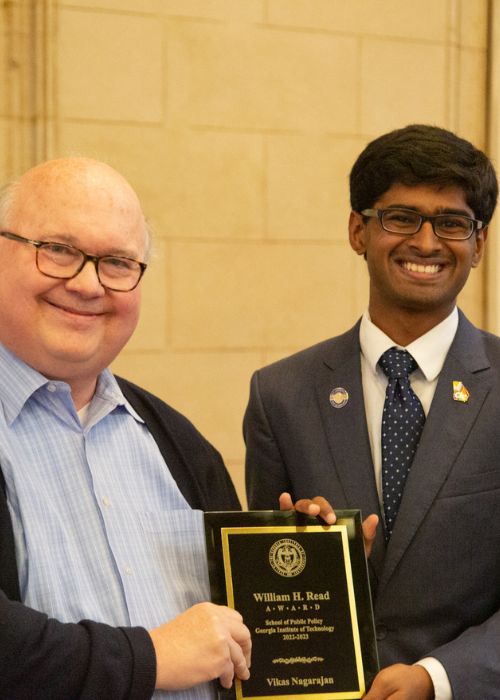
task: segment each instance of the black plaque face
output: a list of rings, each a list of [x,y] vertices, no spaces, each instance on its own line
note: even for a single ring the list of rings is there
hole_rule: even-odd
[[[255,511],[246,513],[205,513],[205,519],[212,601],[238,609],[252,634],[252,663],[250,680],[237,682],[231,691],[221,691],[220,696],[251,700],[299,697],[303,699],[343,700],[362,698],[378,669],[371,603],[359,511],[337,511],[337,523],[333,526],[321,525],[317,519],[290,512]]]

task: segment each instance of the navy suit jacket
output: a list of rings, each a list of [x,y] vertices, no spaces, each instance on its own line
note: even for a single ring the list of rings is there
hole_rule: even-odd
[[[408,477],[393,534],[387,548],[379,531],[369,562],[380,659],[383,666],[398,662],[411,663],[430,654],[442,662],[450,678],[455,700],[500,699],[500,338],[477,329],[460,313],[458,330],[440,375],[418,449]],[[360,508],[364,515],[380,512],[366,421],[362,387],[358,324],[348,332],[257,371],[252,378],[250,398],[244,422],[247,451],[247,489],[250,508],[273,508],[281,491],[290,491],[294,499],[323,495],[337,508]],[[329,393],[339,386],[349,392],[348,404],[342,408],[331,407]],[[461,381],[471,394],[466,404],[453,400],[453,380]]]

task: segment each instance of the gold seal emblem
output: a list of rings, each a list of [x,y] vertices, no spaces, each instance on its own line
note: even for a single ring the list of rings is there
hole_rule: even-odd
[[[347,390],[342,387],[338,387],[333,389],[330,393],[329,400],[331,404],[334,408],[342,408],[348,403],[349,397]]]
[[[271,547],[269,553],[269,561],[271,566],[275,572],[284,577],[294,577],[302,572],[306,564],[306,554],[304,548],[295,540],[289,538],[285,538],[276,541]]]

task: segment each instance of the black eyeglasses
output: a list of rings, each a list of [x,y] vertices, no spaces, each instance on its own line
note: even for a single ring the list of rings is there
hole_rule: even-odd
[[[46,276],[58,279],[72,279],[80,273],[87,262],[90,261],[94,264],[99,282],[102,286],[111,291],[124,292],[131,291],[137,287],[147,267],[147,264],[130,258],[110,255],[100,256],[90,255],[70,245],[55,242],[31,240],[11,232],[3,231],[0,236],[15,241],[31,245],[36,248],[36,264],[39,271]]]
[[[416,234],[421,228],[425,221],[429,221],[433,228],[434,234],[439,238],[453,240],[467,240],[477,231],[483,228],[483,222],[474,219],[461,214],[441,214],[433,216],[427,216],[415,211],[402,208],[389,208],[387,209],[366,209],[360,212],[364,216],[378,218],[383,229],[390,233],[410,236]]]

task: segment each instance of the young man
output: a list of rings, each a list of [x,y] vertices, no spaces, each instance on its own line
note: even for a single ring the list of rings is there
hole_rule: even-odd
[[[441,128],[414,124],[371,141],[356,161],[350,177],[352,211],[349,222],[349,240],[354,252],[365,258],[370,278],[368,310],[352,330],[256,372],[244,423],[247,450],[247,489],[250,508],[269,508],[282,491],[305,500],[320,492],[335,508],[359,508],[370,516],[365,523],[365,536],[373,531],[378,518],[382,521],[369,560],[381,667],[366,700],[500,698],[500,528],[495,524],[500,507],[500,375],[500,339],[474,327],[456,307],[456,297],[481,259],[498,193],[495,171],[485,155],[468,142]]]
[[[135,330],[140,308],[140,281],[148,257],[149,236],[138,198],[123,177],[106,165],[83,157],[49,161],[27,172],[2,194],[0,209],[0,696],[12,700],[30,698],[103,698],[147,700],[156,688],[169,691],[169,697],[204,700],[215,696],[214,678],[229,688],[235,675],[245,680],[249,674],[251,637],[238,612],[209,603],[202,510],[239,509],[238,499],[220,457],[187,420],[158,399],[130,383],[115,378],[107,368]]]

